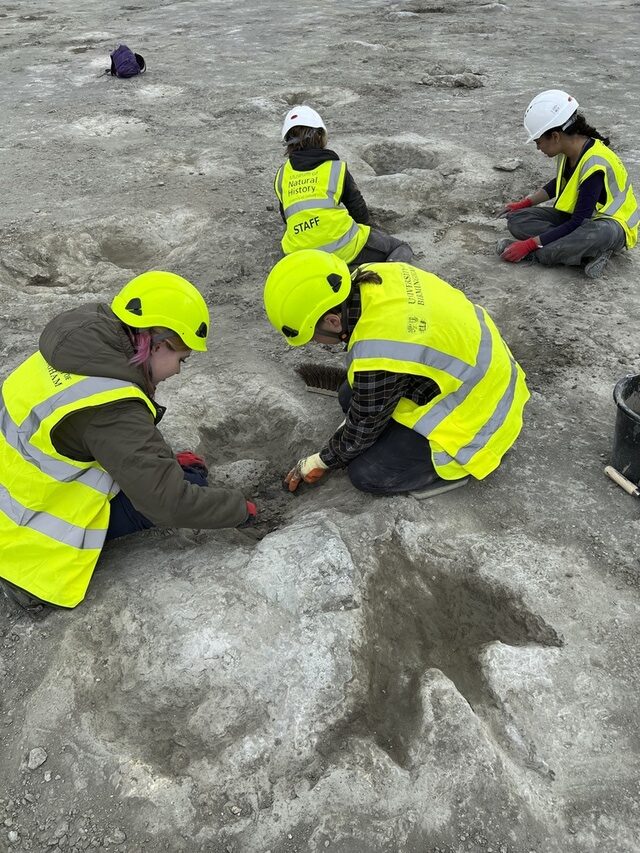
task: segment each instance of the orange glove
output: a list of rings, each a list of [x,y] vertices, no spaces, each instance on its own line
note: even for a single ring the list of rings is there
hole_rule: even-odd
[[[294,492],[297,488],[302,480],[308,483],[316,483],[325,473],[329,468],[321,459],[318,452],[297,462],[294,468],[289,471],[284,481],[290,492]]]

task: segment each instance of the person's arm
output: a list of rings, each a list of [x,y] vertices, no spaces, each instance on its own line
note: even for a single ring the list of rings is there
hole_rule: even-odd
[[[548,199],[553,199],[556,195],[556,179],[554,178],[542,187],[540,190],[546,194]],[[535,203],[541,203],[540,201]],[[542,201],[547,200],[546,198]]]
[[[334,434],[320,452],[320,459],[330,468],[338,468],[344,466],[371,446],[386,427],[397,404],[404,393],[409,377],[403,374],[396,374],[380,370],[355,372],[351,400],[344,424]]]
[[[197,486],[185,481],[182,469],[154,423],[148,408],[138,400],[127,400],[71,414],[60,426],[65,426],[61,434],[67,443],[75,437],[85,456],[96,460],[109,473],[138,510],[158,527],[187,527],[208,529],[235,527],[247,519],[247,503],[242,493],[234,489]]]
[[[340,200],[356,223],[367,225],[370,224],[370,216],[368,208],[364,199],[361,193],[348,169],[346,169],[342,195]]]
[[[548,200],[552,197],[548,191],[550,184],[555,182],[550,183],[517,201],[506,203],[504,207],[497,216],[502,217],[519,210],[538,205]],[[552,188],[552,192],[555,190]]]
[[[586,220],[591,219],[604,188],[604,173],[599,170],[588,177],[580,184],[577,201],[571,217],[564,223],[544,232],[537,238],[541,246],[545,246],[573,232]]]

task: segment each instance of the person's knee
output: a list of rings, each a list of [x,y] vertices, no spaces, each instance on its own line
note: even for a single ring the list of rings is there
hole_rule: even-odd
[[[547,251],[543,248],[537,250],[534,254],[534,261],[544,266],[555,266],[563,264],[563,261],[558,256],[557,252]]]
[[[350,480],[353,486],[359,491],[367,493],[375,493],[380,491],[379,484],[373,481],[369,467],[364,465],[358,464],[357,459],[348,465],[347,472]]]
[[[413,259],[414,255],[412,248],[408,243],[401,243],[391,251],[387,258],[387,262],[396,262],[411,263]]]
[[[529,228],[526,228],[527,212],[525,211],[517,211],[507,216],[507,227],[512,236],[517,239],[527,239],[532,235]]]

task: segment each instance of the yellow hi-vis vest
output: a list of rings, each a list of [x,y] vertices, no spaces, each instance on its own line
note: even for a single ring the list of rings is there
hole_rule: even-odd
[[[367,241],[371,227],[356,223],[344,206],[339,203],[343,189],[347,164],[338,160],[329,160],[308,171],[295,171],[288,160],[278,171],[275,180],[275,192],[283,208],[286,224],[286,230],[281,243],[285,255],[301,249],[315,249],[335,254],[348,264],[357,256]]]
[[[146,403],[154,417],[156,408],[139,387],[125,381],[57,372],[38,352],[31,356],[9,375],[2,385],[0,409],[0,576],[47,602],[66,607],[75,607],[84,597],[106,536],[110,512],[109,500],[120,490],[112,478],[96,461],[80,462],[56,452],[51,436],[53,428],[70,413],[124,399],[137,398]]]
[[[627,249],[631,249],[637,243],[640,212],[626,169],[615,153],[599,140],[595,140],[594,145],[585,151],[568,181],[564,180],[563,175],[566,159],[565,155],[558,155],[554,208],[572,214],[577,203],[579,188],[583,181],[596,171],[602,171],[604,175],[604,184],[606,192],[605,204],[597,203],[594,219],[609,217],[619,223],[625,232]]]
[[[469,301],[464,294],[436,276],[402,263],[367,264],[365,269],[375,271],[382,279],[382,284],[361,284],[362,312],[349,341],[347,358],[348,378],[351,385],[356,372],[374,370],[428,377],[438,384],[440,393],[424,406],[402,397],[393,413],[393,419],[428,438],[435,470],[444,480],[455,480],[470,475],[481,480],[497,467],[506,451],[512,446],[522,427],[522,413],[529,396],[524,373],[513,357],[487,312]]]

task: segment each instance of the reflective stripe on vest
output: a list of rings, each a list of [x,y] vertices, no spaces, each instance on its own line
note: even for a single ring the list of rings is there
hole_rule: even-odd
[[[4,512],[18,527],[25,527],[38,532],[65,545],[84,550],[102,549],[106,531],[87,529],[74,525],[44,511],[34,511],[24,506],[11,496],[4,486],[0,483],[0,511]]]
[[[292,216],[301,211],[321,208],[324,209],[337,207],[339,203],[338,192],[342,166],[341,161],[332,161],[327,189],[328,198],[303,201],[293,203],[284,209],[284,215],[287,220]],[[282,168],[279,173],[280,179],[280,197],[282,194],[282,175],[284,170]]]
[[[34,408],[20,426],[13,421],[5,405],[3,389],[0,411],[0,430],[9,445],[20,454],[24,459],[37,467],[45,474],[60,482],[67,482],[80,479],[86,485],[108,496],[114,487],[113,479],[105,471],[95,468],[83,469],[63,460],[56,459],[30,443],[33,437],[40,427],[43,419],[49,416],[57,408],[77,401],[82,398],[114,387],[113,383],[120,380],[107,380],[96,378],[87,378],[79,383],[60,392]],[[128,386],[123,381],[122,386]],[[116,494],[120,487],[116,487]]]
[[[339,160],[326,160],[312,169],[300,172],[296,171],[288,160],[277,172],[273,187],[281,204],[286,223],[286,230],[281,242],[283,252],[287,254],[302,249],[314,249],[336,254],[348,264],[358,255],[366,243],[370,232],[370,226],[356,223],[340,200],[346,173],[346,164]]]
[[[358,341],[347,355],[347,369],[355,358],[382,358],[403,361],[428,366],[447,373],[462,382],[458,390],[447,395],[438,402],[414,424],[413,429],[427,438],[443,420],[447,417],[463,402],[486,375],[492,361],[492,338],[481,308],[473,306],[481,329],[481,335],[476,364],[472,365],[436,349],[418,344],[379,340]],[[460,464],[465,465],[479,449],[483,448],[507,416],[513,402],[517,377],[515,364],[509,352],[512,365],[510,382],[493,414],[467,446],[459,450],[455,459]],[[433,455],[438,465],[445,465],[454,461],[453,457],[441,451]]]
[[[315,247],[319,250],[329,253],[333,253],[349,245],[349,243],[357,237],[359,233],[360,227],[357,223],[354,222],[347,233],[342,237],[334,241]]]
[[[466,465],[478,451],[484,448],[496,431],[501,427],[509,413],[514,400],[517,378],[517,369],[515,364],[512,360],[511,374],[509,384],[493,414],[469,444],[459,450],[456,454],[455,458],[442,451],[434,453],[434,461],[442,467],[454,461],[461,465]]]
[[[83,599],[107,533],[110,511],[109,500],[119,489],[109,474],[95,461],[78,461],[59,453],[53,443],[52,432],[65,417],[83,409],[128,400],[138,400],[147,406],[152,418],[156,412],[153,403],[136,384],[117,379],[62,373],[49,366],[40,353],[35,353],[11,373],[2,385],[2,405],[0,409],[0,554],[0,576],[46,601],[65,607],[73,607]]]
[[[640,221],[640,212],[635,197],[632,185],[625,167],[613,152],[599,140],[595,140],[593,146],[586,151],[567,183],[562,187],[562,182],[566,159],[565,155],[559,156],[556,180],[556,200],[554,208],[571,214],[575,210],[580,184],[596,170],[603,172],[607,200],[604,205],[597,202],[593,219],[608,217],[618,222],[625,232],[627,248],[632,248],[637,241],[637,228]]]
[[[391,415],[395,420],[425,437],[431,446],[432,458],[438,474],[445,479],[455,479],[471,474],[480,480],[494,470],[519,433],[522,425],[522,411],[529,396],[523,371],[517,364],[490,317],[481,307],[473,305],[462,293],[431,274],[403,264],[368,264],[382,279],[382,284],[361,284],[362,314],[353,331],[347,357],[348,379],[353,384],[354,371],[382,370],[433,379],[441,392],[424,406],[402,397]]]
[[[598,214],[613,216],[622,206],[626,201],[628,192],[631,186],[628,176],[624,187],[620,189],[613,169],[610,163],[600,156],[594,155],[585,160],[581,168],[581,173],[585,173],[594,166],[603,166],[606,175],[606,179],[609,191],[612,196],[611,202],[598,210]]]

